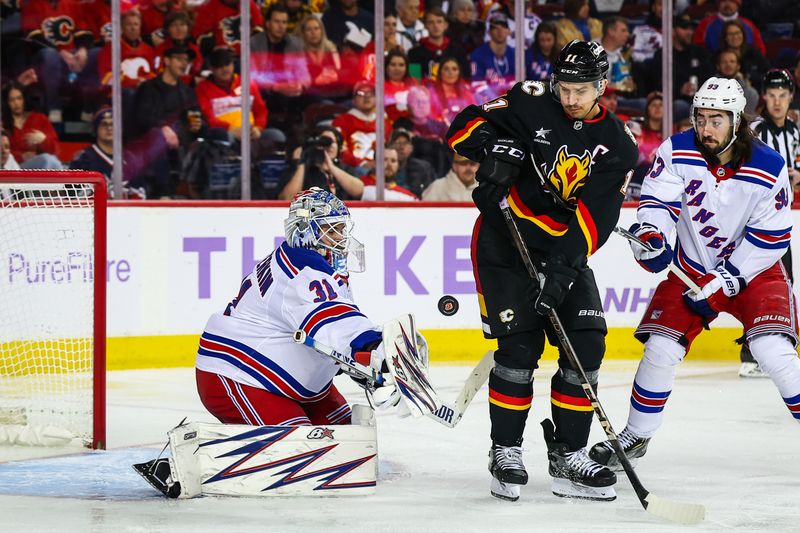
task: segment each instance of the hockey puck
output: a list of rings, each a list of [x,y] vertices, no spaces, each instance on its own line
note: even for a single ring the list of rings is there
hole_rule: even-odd
[[[444,295],[438,302],[438,308],[441,314],[447,316],[451,316],[458,312],[459,304],[455,297],[448,295]]]

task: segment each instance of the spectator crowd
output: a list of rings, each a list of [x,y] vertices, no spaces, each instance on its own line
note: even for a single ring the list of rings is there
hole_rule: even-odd
[[[399,201],[470,201],[478,164],[451,153],[443,136],[460,109],[501,96],[515,83],[515,30],[523,30],[525,79],[547,81],[560,48],[572,39],[599,41],[609,54],[609,87],[599,102],[627,122],[639,142],[638,180],[644,176],[662,139],[662,0],[533,0],[526,3],[523,24],[515,24],[514,0],[386,0],[383,25],[385,57],[375,57],[374,3],[363,0],[250,0],[250,56],[241,57],[240,0],[123,0],[120,24],[122,107],[119,117],[111,111],[111,6],[109,0],[14,0],[2,3],[2,168],[91,169],[112,176],[114,120],[122,120],[125,198],[238,198],[242,132],[250,131],[253,198],[286,200],[310,185],[324,187],[346,200],[376,199],[376,144],[384,144],[385,199]],[[771,69],[782,68],[793,83],[787,115],[796,124],[800,107],[800,3],[796,0],[675,0],[672,26],[673,68],[671,109],[676,130],[688,128],[691,99],[702,82],[712,75],[735,79],[743,86],[750,119],[767,112],[764,81]],[[385,67],[384,106],[375,101],[375,65],[380,59]],[[242,117],[241,68],[250,73],[250,116]],[[386,120],[386,138],[377,139],[374,127],[379,112]]]

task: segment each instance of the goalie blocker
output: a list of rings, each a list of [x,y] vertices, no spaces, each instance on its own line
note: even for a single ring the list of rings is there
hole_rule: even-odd
[[[376,485],[377,469],[377,445],[374,413],[368,406],[354,405],[352,425],[307,426],[251,426],[193,422],[176,427],[168,433],[171,457],[134,465],[134,469],[159,491],[172,498],[189,498],[206,495],[245,496],[360,495],[373,493]]]

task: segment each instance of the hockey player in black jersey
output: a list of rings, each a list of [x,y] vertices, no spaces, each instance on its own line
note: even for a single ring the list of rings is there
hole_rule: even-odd
[[[478,106],[469,106],[456,117],[447,133],[450,147],[460,154],[481,164],[473,197],[481,213],[474,226],[472,253],[484,335],[499,340],[489,390],[492,447],[490,453],[491,493],[498,498],[516,500],[528,477],[521,458],[523,433],[533,396],[533,373],[543,352],[545,336],[557,345],[545,314],[556,309],[589,379],[595,387],[605,348],[606,327],[600,296],[587,260],[607,239],[617,221],[627,181],[637,160],[637,146],[628,128],[596,100],[607,86],[608,59],[601,45],[573,40],[561,50],[549,85],[534,80],[516,84],[506,95]],[[604,500],[614,500],[615,473],[590,459],[585,449],[594,412],[565,356],[560,353],[558,370],[551,380],[552,419],[543,422],[554,495]],[[498,202],[506,196],[526,243],[544,275],[536,284],[528,275],[503,219]]]

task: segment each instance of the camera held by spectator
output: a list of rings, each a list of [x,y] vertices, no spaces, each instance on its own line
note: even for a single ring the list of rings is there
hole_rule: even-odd
[[[301,157],[302,162],[309,166],[322,167],[325,162],[325,157],[326,149],[330,147],[334,141],[329,136],[321,135],[315,135],[307,138],[303,145],[303,151]]]

